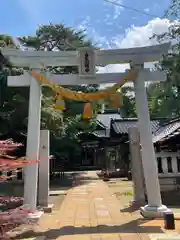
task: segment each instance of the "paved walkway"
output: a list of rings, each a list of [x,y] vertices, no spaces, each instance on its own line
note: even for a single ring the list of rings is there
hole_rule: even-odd
[[[69,239],[86,240],[127,240],[147,240],[149,239],[145,233],[140,234],[137,233],[138,227],[136,221],[137,217],[130,214],[124,213],[120,213],[120,206],[119,202],[113,194],[110,191],[107,184],[97,179],[96,173],[92,172],[88,172],[83,176],[79,176],[79,181],[82,182],[82,179],[86,179],[84,185],[78,186],[70,190],[65,200],[61,210],[63,217],[60,222],[61,229],[63,237],[56,238],[65,240]]]
[[[45,239],[76,240],[149,240],[148,234],[159,234],[163,233],[163,222],[155,221],[148,221],[141,218],[139,214],[135,214],[126,212],[119,211],[122,207],[118,199],[112,194],[111,190],[107,185],[107,184],[97,179],[96,172],[87,172],[78,176],[76,182],[82,184],[69,190],[67,195],[59,210],[57,210],[48,216],[44,216],[40,222],[39,229],[36,229],[36,232],[40,232],[35,236],[46,236]]]

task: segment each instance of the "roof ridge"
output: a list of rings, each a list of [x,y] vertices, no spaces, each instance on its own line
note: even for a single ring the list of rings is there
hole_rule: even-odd
[[[115,122],[119,122],[128,121],[138,121],[138,118],[122,118],[120,119],[111,119]],[[162,117],[158,118],[151,118],[150,121],[157,121],[155,120],[159,121],[164,120],[168,120],[168,118]]]

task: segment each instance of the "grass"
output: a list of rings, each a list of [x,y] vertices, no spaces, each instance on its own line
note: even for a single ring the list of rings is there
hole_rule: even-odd
[[[125,192],[123,192],[122,195],[127,196],[133,196],[133,192],[129,191]]]
[[[127,207],[128,206],[130,201],[133,200],[133,189],[132,182],[130,181],[124,181],[124,179],[117,179],[115,182],[107,183],[111,190],[116,196],[117,198],[120,202],[123,207]]]

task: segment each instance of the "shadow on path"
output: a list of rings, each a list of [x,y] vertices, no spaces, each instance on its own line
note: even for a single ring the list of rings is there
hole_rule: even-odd
[[[94,234],[98,234],[96,233],[103,234],[111,234],[115,233],[119,234],[124,233],[144,233],[148,234],[157,233],[163,233],[163,232],[159,226],[154,226],[148,225],[148,220],[138,219],[125,224],[120,225],[115,225],[111,226],[107,225],[99,225],[96,227],[88,227],[84,226],[80,227],[69,226],[63,227],[59,229],[51,229],[47,231],[43,232],[40,232],[28,231],[15,237],[11,238],[12,239],[22,239],[30,237],[46,236],[46,237],[51,239],[56,238],[62,236],[73,235]],[[146,226],[143,226],[143,224],[146,224]]]
[[[125,213],[131,213],[135,212],[139,210],[139,206],[136,207],[132,206],[134,207],[130,206],[128,207],[127,207],[123,209],[120,210],[120,212]]]

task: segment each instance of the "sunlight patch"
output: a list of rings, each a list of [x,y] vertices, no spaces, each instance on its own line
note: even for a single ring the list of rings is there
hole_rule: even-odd
[[[175,233],[173,234],[150,234],[149,236],[151,240],[180,240],[180,234]]]

